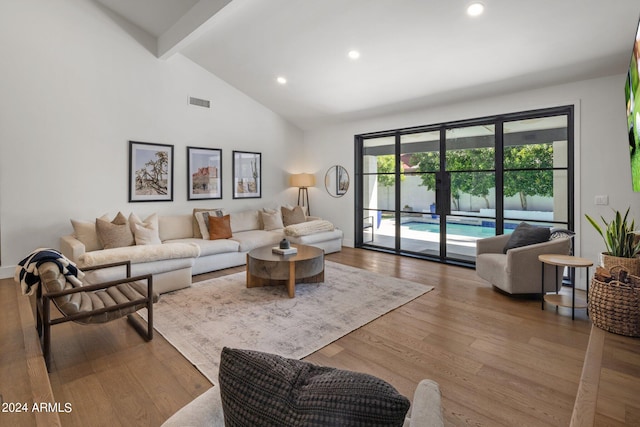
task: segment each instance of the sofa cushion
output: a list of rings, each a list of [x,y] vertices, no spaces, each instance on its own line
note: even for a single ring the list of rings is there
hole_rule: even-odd
[[[127,218],[119,211],[115,218],[110,222],[101,218],[96,218],[96,229],[98,236],[103,248],[107,249],[131,246],[135,243],[133,234],[131,231]]]
[[[226,253],[234,253],[239,251],[240,244],[235,240],[229,239],[207,240],[196,238],[190,238],[186,239],[179,239],[167,241],[163,243],[189,243],[197,245],[200,249],[200,257]]]
[[[279,231],[250,230],[237,233],[235,231],[231,238],[239,243],[239,251],[246,252],[258,247],[274,245],[280,242],[283,237],[283,233]]]
[[[226,215],[222,217],[212,216],[214,215],[208,215],[209,229],[209,240],[227,239],[232,237],[231,227],[230,222],[230,215]]]
[[[238,232],[246,231],[251,230],[261,230],[260,219],[258,210],[248,210],[250,211],[235,212],[230,214],[231,218],[231,229],[234,234]]]
[[[292,243],[297,243],[309,245],[314,245],[314,244],[328,241],[338,239],[342,239],[343,235],[342,230],[338,229],[334,229],[333,231],[329,231],[316,233],[308,235],[296,237],[297,236],[287,236]]]
[[[260,214],[262,222],[262,229],[269,231],[283,229],[284,227],[281,211],[277,210],[269,210],[265,209],[262,211],[260,211]]]
[[[383,380],[367,374],[317,366],[310,363],[255,351],[231,349],[225,347],[222,351],[219,374],[220,391],[226,427],[251,425],[260,426],[402,426],[410,404],[407,398],[398,393],[396,389]]]
[[[159,234],[161,241],[177,239],[190,238],[194,237],[192,223],[192,215],[188,214],[182,215],[172,215],[166,216],[162,215],[158,217],[159,225]]]
[[[281,207],[281,211],[283,219],[283,223],[285,227],[291,225],[301,223],[306,221],[304,210],[299,205],[291,209],[284,206]]]
[[[537,227],[522,221],[513,231],[502,252],[505,253],[510,249],[548,241],[550,237],[550,229],[546,227]]]

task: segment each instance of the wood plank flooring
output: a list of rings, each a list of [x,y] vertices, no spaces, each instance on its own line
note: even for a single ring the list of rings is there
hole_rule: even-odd
[[[476,276],[473,270],[363,250],[345,248],[342,252],[326,256],[329,260],[433,286],[434,290],[351,333],[306,358],[314,363],[370,373],[388,381],[409,398],[421,378],[432,378],[440,383],[446,426],[569,426],[588,342],[591,325],[581,309],[573,322],[568,309],[540,311],[539,301],[509,297],[498,292]],[[85,326],[68,323],[53,327],[51,387],[56,402],[72,404],[72,412],[58,414],[62,426],[157,426],[177,410],[210,387],[210,383],[159,334],[148,344],[123,320],[99,326]],[[596,426],[640,425],[640,340],[606,333],[604,345],[595,419]],[[22,334],[18,298],[13,280],[0,280],[0,337],[3,349],[0,358],[0,393],[5,402],[36,400],[24,362],[29,344]],[[34,414],[0,414],[0,425],[27,426],[49,424],[36,421]],[[244,266],[194,277],[198,281],[242,271]]]

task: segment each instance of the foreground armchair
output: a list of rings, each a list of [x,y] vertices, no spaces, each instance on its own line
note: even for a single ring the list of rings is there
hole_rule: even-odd
[[[570,255],[571,241],[569,237],[561,237],[543,242],[510,249],[504,254],[503,250],[509,239],[510,235],[500,235],[483,239],[477,241],[476,252],[476,272],[478,276],[487,281],[497,288],[509,294],[540,294],[542,280],[541,265],[538,256],[544,254],[555,254]],[[555,291],[556,281],[556,268],[545,268],[545,291]],[[563,271],[559,268],[558,275],[558,283],[562,282]]]
[[[95,324],[107,322],[127,316],[129,322],[143,338],[149,341],[153,339],[153,304],[158,298],[153,292],[153,280],[150,274],[132,277],[130,261],[85,268],[84,271],[103,269],[123,269],[127,275],[122,279],[96,284],[83,283],[79,286],[62,273],[59,266],[53,262],[44,262],[39,267],[40,284],[36,291],[36,326],[40,337],[44,357],[48,370],[50,370],[50,358],[51,326],[71,321],[83,324]],[[133,315],[136,311],[145,307],[149,313],[146,328]],[[54,318],[51,315],[51,302],[63,316]]]
[[[443,427],[440,389],[436,381],[422,380],[415,391],[412,404],[392,386],[381,379],[367,374],[319,366],[303,361],[281,357],[277,355],[247,350],[231,349],[226,347],[222,350],[218,384],[181,409],[164,423],[161,427],[204,426],[253,426],[294,427],[310,425],[345,426]]]

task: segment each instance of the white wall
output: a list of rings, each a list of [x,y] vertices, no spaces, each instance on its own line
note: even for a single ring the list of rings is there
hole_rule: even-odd
[[[166,61],[157,59],[143,45],[146,36],[89,0],[4,0],[0,6],[0,189],[1,276],[12,275],[14,265],[36,247],[59,247],[59,237],[72,231],[69,218],[92,219],[107,212],[113,215],[120,210],[127,214],[132,211],[142,215],[157,211],[165,213],[187,213],[197,206],[222,206],[231,211],[274,203],[275,198],[293,203],[295,195],[286,182],[304,134],[280,117],[180,55]],[[174,202],[128,203],[128,140],[174,144]],[[186,146],[221,148],[223,152],[223,200],[187,202]],[[263,182],[262,199],[232,200],[232,153],[233,149],[262,152]],[[209,110],[187,105],[188,96],[210,99],[212,106]]]
[[[578,254],[597,261],[597,254],[605,248],[599,236],[584,219],[584,214],[610,216],[611,208],[623,210],[630,206],[632,215],[640,221],[640,193],[632,192],[624,104],[624,75],[618,75],[609,77],[577,82],[504,96],[475,100],[394,115],[324,127],[305,133],[305,147],[309,161],[308,170],[315,171],[321,176],[331,164],[343,164],[353,178],[354,170],[354,135],[362,133],[481,117],[490,115],[572,104],[576,105],[575,147],[576,151],[576,223]],[[322,188],[316,188],[311,196],[315,214],[333,221],[344,230],[347,241],[353,244],[354,232],[354,192],[352,187],[342,199],[335,199],[326,194]],[[609,195],[609,206],[594,206],[594,195]]]

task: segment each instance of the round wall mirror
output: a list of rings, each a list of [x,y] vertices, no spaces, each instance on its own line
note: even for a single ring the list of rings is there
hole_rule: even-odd
[[[325,186],[328,193],[333,197],[342,197],[347,191],[349,187],[349,176],[347,170],[342,166],[338,165],[334,165],[329,168],[326,173],[325,178]]]

